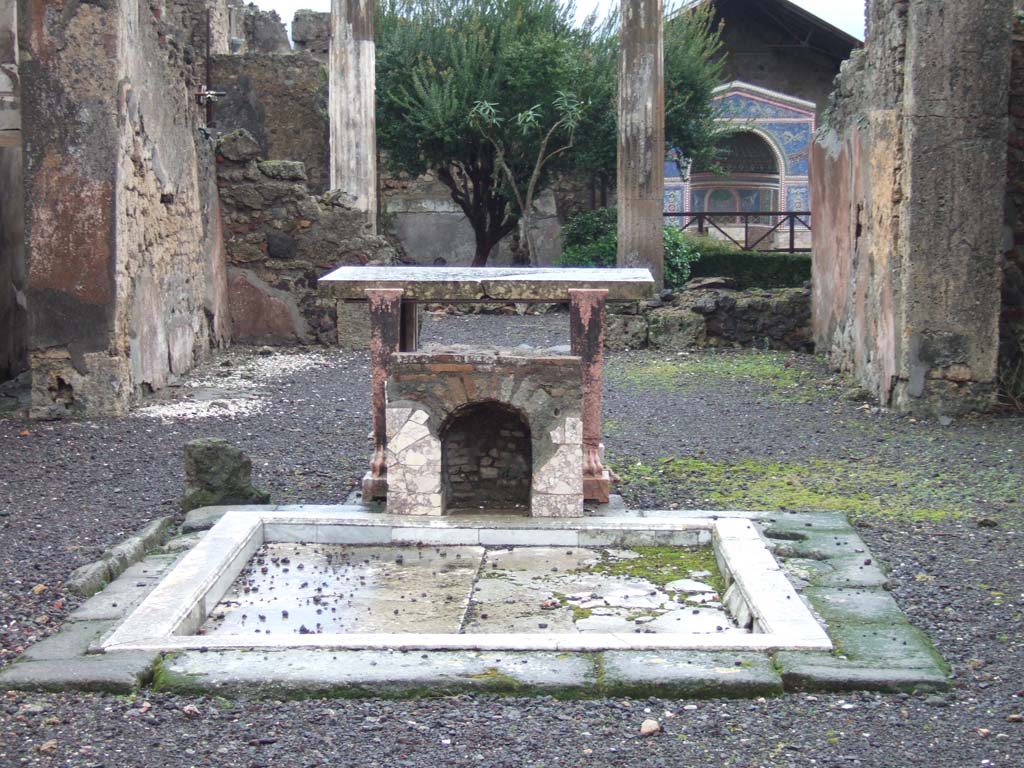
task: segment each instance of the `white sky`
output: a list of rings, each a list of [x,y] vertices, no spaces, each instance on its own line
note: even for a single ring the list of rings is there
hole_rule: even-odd
[[[792,0],[797,4],[837,27],[855,36],[860,39],[864,39],[864,14],[865,0]],[[322,11],[330,11],[331,0],[256,0],[256,5],[265,10],[276,10],[283,21],[289,26],[296,10],[303,8]],[[582,19],[595,8],[602,12],[616,4],[619,0],[577,0],[577,18]],[[666,0],[666,5],[672,5],[671,0]]]

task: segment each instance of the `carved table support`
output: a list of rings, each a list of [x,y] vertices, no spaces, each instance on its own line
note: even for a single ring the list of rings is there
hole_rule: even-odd
[[[608,503],[611,486],[611,473],[603,466],[601,438],[601,383],[602,379],[605,305],[608,291],[604,289],[570,289],[570,317],[572,353],[580,357],[582,365],[583,417],[583,493],[585,499],[602,503]]]
[[[371,329],[370,350],[372,378],[372,415],[374,450],[369,472],[364,476],[362,487],[364,500],[384,498],[387,493],[386,446],[386,385],[391,355],[399,349],[401,333],[402,289],[367,289]]]

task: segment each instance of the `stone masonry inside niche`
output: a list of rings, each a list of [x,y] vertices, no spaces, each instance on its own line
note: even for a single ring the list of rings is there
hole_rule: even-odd
[[[326,271],[342,265],[387,265],[397,262],[397,254],[384,238],[371,234],[362,215],[346,207],[333,194],[311,195],[306,185],[305,164],[286,160],[262,161],[258,142],[246,130],[237,130],[222,136],[217,145],[218,177],[224,227],[224,239],[229,269],[228,284],[235,341],[277,344],[318,342],[333,346],[337,339],[337,318],[335,302],[321,304],[316,297],[316,279]]]
[[[485,402],[470,405],[451,414],[441,430],[443,489],[449,512],[482,510],[514,512],[524,512],[529,509],[531,480],[532,448],[528,423],[518,412],[503,404]]]

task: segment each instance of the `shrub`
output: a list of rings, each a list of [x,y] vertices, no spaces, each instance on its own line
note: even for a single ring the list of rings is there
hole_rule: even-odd
[[[687,232],[672,226],[663,228],[665,254],[664,258],[665,286],[672,289],[680,288],[692,277],[732,277],[741,289],[799,287],[810,279],[811,254],[783,254],[741,250],[728,242]],[[616,230],[616,210],[611,207],[577,213],[563,227],[564,252],[557,262],[561,267],[614,267],[616,263],[617,235]]]
[[[735,279],[740,289],[800,287],[811,278],[811,255],[807,253],[768,253],[729,249],[706,251],[693,266],[692,273],[694,277],[729,277]]]
[[[570,219],[563,230],[565,248],[557,263],[561,266],[590,267],[614,267],[616,263],[617,241],[617,221],[615,209],[605,208],[591,211],[583,211]],[[690,265],[699,255],[690,242],[690,238],[675,227],[664,227],[663,231],[665,256],[664,263],[666,288],[680,288],[690,277]]]
[[[584,210],[572,216],[566,223],[562,230],[563,243],[567,249],[571,247],[591,244],[598,240],[610,235],[614,237],[616,233],[617,219],[617,212],[615,208],[600,208],[592,210]]]

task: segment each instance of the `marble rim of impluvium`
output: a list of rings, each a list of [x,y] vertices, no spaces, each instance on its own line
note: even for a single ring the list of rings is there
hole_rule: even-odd
[[[116,630],[93,649],[102,652],[126,650],[164,651],[311,648],[333,649],[567,651],[640,650],[729,650],[733,651],[832,650],[830,638],[797,593],[766,544],[752,518],[735,513],[694,516],[562,519],[517,518],[422,518],[374,513],[347,507],[318,507],[305,510],[229,511],[192,550],[188,552]],[[753,622],[750,633],[688,634],[596,633],[528,633],[462,634],[370,633],[257,636],[209,636],[195,634],[261,545],[279,542],[300,542],[324,544],[621,547],[651,545],[697,546],[711,544],[728,588],[723,598],[734,614],[745,612]]]

